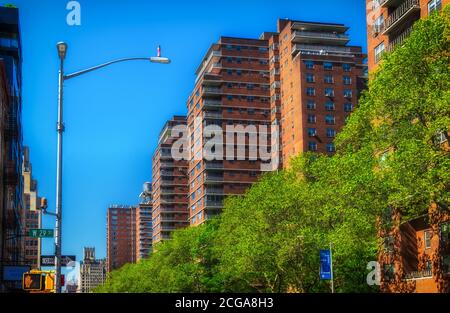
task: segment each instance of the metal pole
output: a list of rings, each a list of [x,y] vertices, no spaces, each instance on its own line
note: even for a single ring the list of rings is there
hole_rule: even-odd
[[[61,253],[62,215],[62,151],[64,126],[63,119],[63,95],[64,73],[64,59],[60,57],[59,81],[58,104],[57,142],[57,166],[56,189],[56,214],[55,237],[55,285],[56,293],[61,293]]]
[[[333,293],[335,292],[334,287],[334,280],[333,265],[332,248],[332,244],[330,241],[330,261],[331,277],[331,292]]]

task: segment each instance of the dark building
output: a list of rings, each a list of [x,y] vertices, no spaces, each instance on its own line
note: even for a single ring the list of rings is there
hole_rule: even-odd
[[[0,289],[5,290],[10,284],[3,281],[3,267],[10,265],[20,265],[24,263],[22,235],[23,231],[22,219],[23,213],[23,196],[22,161],[22,127],[21,123],[22,101],[21,93],[22,77],[22,60],[18,9],[12,8],[0,7],[0,98],[1,104],[0,135],[0,165],[1,169],[0,208],[0,257],[2,269],[0,273]]]

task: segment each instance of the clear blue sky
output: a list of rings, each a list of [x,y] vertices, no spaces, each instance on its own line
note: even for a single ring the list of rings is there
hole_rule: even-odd
[[[225,1],[81,0],[82,26],[70,26],[66,25],[66,0],[9,0],[0,3],[12,3],[20,8],[23,51],[23,109],[24,143],[30,147],[33,175],[38,180],[40,195],[48,198],[49,210],[53,211],[55,202],[57,78],[58,65],[55,44],[63,39],[70,45],[66,64],[67,73],[119,57],[156,55],[156,45],[162,44],[164,55],[171,58],[173,62],[168,66],[143,63],[127,63],[118,65],[66,82],[64,151],[63,254],[75,254],[81,259],[83,246],[95,246],[98,258],[106,256],[106,210],[109,204],[136,204],[143,182],[151,180],[151,156],[156,146],[158,134],[165,121],[175,114],[186,114],[185,101],[194,84],[194,72],[209,46],[221,36],[237,36],[257,38],[263,31],[275,31],[277,18],[288,18],[311,21],[344,23],[350,27],[351,44],[366,47],[365,20],[365,0],[278,1]],[[44,254],[53,254],[53,244],[50,239],[44,239]],[[54,228],[53,218],[44,218],[44,226]]]

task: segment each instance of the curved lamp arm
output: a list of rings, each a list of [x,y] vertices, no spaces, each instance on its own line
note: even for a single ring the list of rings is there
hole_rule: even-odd
[[[149,61],[155,63],[168,64],[170,63],[170,59],[162,57],[152,57],[148,58],[124,58],[115,60],[99,65],[67,75],[64,75],[64,80],[67,80],[87,73],[106,67],[113,64],[118,63],[129,61],[137,61],[135,60],[144,61]]]

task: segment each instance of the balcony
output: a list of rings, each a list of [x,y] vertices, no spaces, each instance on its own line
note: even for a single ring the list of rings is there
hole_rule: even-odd
[[[205,207],[214,208],[222,208],[223,206],[223,201],[212,201],[206,200],[205,203]]]
[[[220,100],[205,100],[203,103],[204,108],[216,108],[221,106],[222,105],[222,101]]]
[[[420,5],[419,0],[407,0],[398,7],[398,8],[393,11],[386,20],[382,28],[382,35],[386,35],[394,31],[395,29],[409,18],[415,15],[413,14],[417,12],[421,13],[420,12]],[[416,17],[419,18],[419,16]]]
[[[401,46],[403,43],[409,36],[412,31],[412,27],[409,27],[402,33],[389,43],[387,50],[388,52],[392,52],[396,46]]]
[[[350,40],[347,34],[321,32],[303,31],[294,31],[292,37],[292,43],[301,43],[318,44],[322,43],[323,44],[340,45],[345,46]]]
[[[381,0],[380,2],[380,6],[385,7],[396,7],[400,4],[401,4],[403,0]]]
[[[432,278],[432,269],[426,269],[426,270],[410,272],[410,273],[405,274],[404,279],[407,280],[411,280],[427,278]]]

